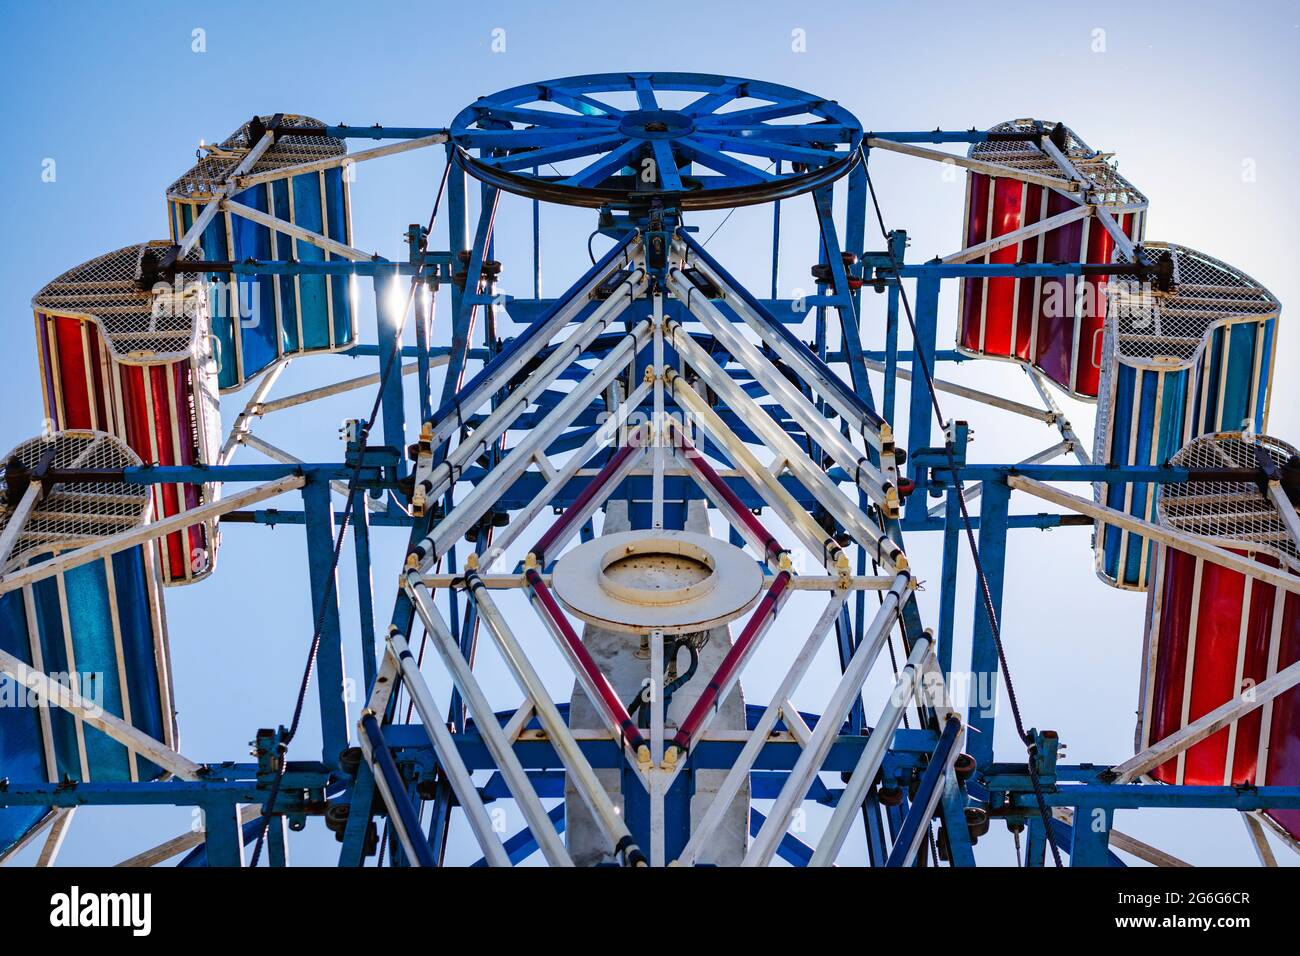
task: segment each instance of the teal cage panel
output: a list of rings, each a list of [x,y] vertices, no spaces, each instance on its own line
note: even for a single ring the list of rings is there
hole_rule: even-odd
[[[151,544],[120,551],[23,585],[0,596],[0,650],[77,692],[93,707],[123,719],[142,732],[173,748],[176,743],[169,662],[158,563]],[[0,676],[0,762],[5,777],[17,782],[121,782],[157,779],[164,772],[75,714],[49,705],[13,676]],[[55,484],[37,501],[2,572],[30,566],[142,523],[149,512],[149,487],[116,483]],[[6,457],[2,485],[6,504],[0,507],[0,529],[6,527],[24,490],[23,468],[35,468],[53,447],[55,468],[120,468],[141,463],[123,443],[101,431],[66,431],[23,443]],[[0,858],[22,844],[50,812],[49,808],[16,806],[0,809]]]
[[[281,357],[338,351],[355,344],[353,276],[243,275],[230,279],[213,275],[210,307],[214,345],[219,365],[219,387],[224,391],[237,389]],[[232,194],[230,200],[345,245],[351,244],[350,196],[347,172],[341,164],[255,183]],[[340,258],[316,245],[226,209],[210,220],[199,241],[205,258],[211,261],[286,260],[321,262]],[[167,189],[171,235],[178,243],[252,147],[249,122],[212,150]],[[344,140],[316,133],[299,135],[284,132],[246,173],[261,176],[304,163],[339,159],[347,154]],[[322,131],[325,125],[309,117],[285,115],[281,126]]]
[[[1110,281],[1108,322],[1103,345],[1100,395],[1093,456],[1098,463],[1120,466],[1163,465],[1192,438],[1221,431],[1263,431],[1267,424],[1269,388],[1280,303],[1252,278],[1202,253],[1172,244],[1148,243],[1148,254],[1173,260],[1174,285],[1170,291],[1160,291],[1134,277],[1116,276]],[[1098,524],[1094,540],[1097,574],[1108,583],[1124,589],[1146,590],[1151,569],[1152,550],[1145,537],[1112,525]],[[1154,520],[1156,484],[1136,482],[1096,485],[1097,501],[1146,521]]]

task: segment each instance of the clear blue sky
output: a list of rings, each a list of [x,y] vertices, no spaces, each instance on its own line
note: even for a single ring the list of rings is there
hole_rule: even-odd
[[[62,270],[103,252],[165,234],[163,189],[190,164],[198,141],[220,139],[254,113],[295,112],[357,124],[441,126],[474,98],[514,84],[576,73],[654,69],[709,71],[768,79],[839,100],[871,129],[987,126],[1019,115],[1065,120],[1095,147],[1117,152],[1123,172],[1152,198],[1147,237],[1191,245],[1246,270],[1283,299],[1284,311],[1270,432],[1300,441],[1295,368],[1300,349],[1287,321],[1300,293],[1292,263],[1300,200],[1294,186],[1300,9],[1295,2],[1042,4],[701,2],[622,6],[485,2],[466,6],[321,2],[308,5],[230,2],[214,6],[129,3],[5,4],[0,10],[0,83],[5,95],[0,137],[0,291],[13,331],[0,359],[4,448],[39,432],[42,417],[28,299]],[[256,728],[288,721],[311,627],[300,531],[239,526],[228,529],[216,576],[203,584],[167,592],[183,750],[199,760],[241,759]],[[1013,537],[1005,616],[1008,649],[1027,721],[1059,730],[1074,761],[1114,762],[1131,752],[1144,599],[1105,588],[1093,575],[1088,530],[1074,529]],[[426,219],[441,159],[417,154],[361,168],[353,191],[355,245],[399,256],[405,224]],[[953,251],[959,241],[963,189],[920,161],[881,156],[873,161],[887,218],[913,235],[912,258]],[[188,828],[188,810],[82,812],[63,851],[64,862],[111,863]],[[1120,814],[1116,825],[1197,863],[1252,863],[1239,820],[1229,814]],[[258,433],[308,459],[337,456],[336,424],[369,408],[361,393],[259,425]],[[1046,431],[948,399],[946,412],[973,420],[978,460],[1019,459],[1054,442]],[[544,211],[546,291],[566,286],[585,261],[590,212]],[[745,211],[720,230],[710,249],[762,290],[770,251],[766,212]],[[506,291],[526,295],[529,254],[524,204],[507,201],[497,222]],[[807,210],[792,209],[783,230],[782,292],[805,284],[815,249]],[[359,360],[303,360],[283,378],[277,393],[374,370]],[[1024,400],[1033,393],[1023,375],[1003,363],[965,363],[953,376]],[[380,617],[385,620],[402,540],[382,534],[377,559]],[[292,844],[298,862],[331,862],[337,845],[318,824]],[[350,663],[357,664],[353,571],[345,560],[341,576]],[[922,577],[938,578],[937,541],[913,538],[907,548]],[[1009,838],[998,832],[978,849],[988,863],[1011,863]],[[775,678],[759,658],[747,683],[752,700]],[[944,300],[940,342],[951,342],[956,292]],[[864,337],[878,343],[881,313],[869,296]],[[1084,438],[1091,436],[1092,409],[1068,407]],[[494,684],[494,702],[513,707],[519,696],[504,681]],[[998,745],[1007,759],[1020,752],[1004,719]],[[300,757],[317,752],[309,725],[294,747]],[[222,402],[227,424],[244,400],[237,394]],[[505,29],[506,51],[491,52],[492,29]],[[547,671],[560,697],[569,692],[557,666]],[[206,32],[206,53],[191,50],[194,29]],[[791,50],[795,29],[806,31],[806,53]],[[42,182],[44,160],[56,162],[57,181]],[[363,339],[374,341],[371,308],[363,319]],[[967,573],[960,606],[972,605]],[[922,609],[933,620],[933,591]]]

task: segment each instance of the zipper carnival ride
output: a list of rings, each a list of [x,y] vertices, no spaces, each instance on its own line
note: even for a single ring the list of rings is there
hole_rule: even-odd
[[[1116,812],[1155,807],[1237,811],[1263,864],[1300,836],[1300,454],[1265,434],[1281,305],[1250,276],[1197,250],[1144,238],[1148,198],[1066,125],[1021,118],[984,131],[870,132],[837,103],[776,84],[700,73],[573,76],[481,97],[444,128],[337,127],[296,114],[259,115],[212,148],[166,191],[170,237],[127,247],[66,271],[32,299],[48,434],[22,441],[4,460],[0,544],[0,664],[8,706],[0,709],[0,858],[29,846],[51,864],[79,806],[175,805],[201,808],[204,828],[133,856],[128,865],[286,865],[291,832],[319,816],[338,841],[341,865],[770,865],[974,866],[977,840],[1013,837],[989,862],[1091,866],[1183,862],[1113,827]],[[1002,608],[1009,531],[1092,524],[1100,582],[1147,595],[1134,754],[1069,765],[1057,733],[1026,725],[1004,648]],[[234,521],[305,532],[309,654],[290,723],[256,731],[251,760],[200,760],[181,751],[163,601],[170,587],[201,587],[242,549],[219,539]],[[961,249],[927,262],[908,262],[906,231],[888,228],[868,162],[881,150],[967,170]],[[431,217],[407,230],[408,253],[390,260],[352,246],[351,166],[422,148],[446,158]],[[759,298],[707,250],[695,213],[757,204],[773,209],[771,295]],[[345,423],[341,461],[308,462],[254,434],[259,419],[373,388],[368,414]],[[541,204],[590,207],[609,250],[556,299],[540,297]],[[1012,465],[968,459],[969,423],[942,415],[950,394],[1052,431],[1051,446]],[[813,295],[777,296],[781,210],[810,203],[818,233]],[[523,197],[531,211],[533,297],[505,295],[495,239],[502,193]],[[1043,401],[1025,404],[940,379],[937,365],[989,357],[1018,364]],[[274,399],[285,365],[321,352],[373,358],[377,371]],[[954,662],[959,569],[976,585],[969,662]],[[1091,456],[1056,403],[1055,389],[1098,406]],[[940,288],[959,289],[956,349],[938,348]],[[311,684],[317,686],[321,753],[294,748]],[[410,535],[400,569],[372,556],[372,528]],[[941,568],[915,568],[905,545],[922,532],[942,536]],[[358,621],[345,621],[337,587],[343,550],[356,568]],[[949,692],[960,681],[1001,690],[1005,713]],[[995,723],[1009,718],[1025,749],[994,754]],[[359,297],[373,288],[376,339],[361,341]],[[1013,513],[1012,493],[1060,508],[1056,513]],[[346,670],[344,645],[359,648],[360,674]],[[894,431],[905,382],[907,434]],[[451,334],[435,342],[437,305]]]

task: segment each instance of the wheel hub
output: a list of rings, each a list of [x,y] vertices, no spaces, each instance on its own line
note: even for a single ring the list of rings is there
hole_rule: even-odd
[[[628,137],[647,140],[669,140],[689,135],[695,131],[695,124],[689,117],[682,113],[670,110],[639,110],[626,114],[619,124],[620,131]]]

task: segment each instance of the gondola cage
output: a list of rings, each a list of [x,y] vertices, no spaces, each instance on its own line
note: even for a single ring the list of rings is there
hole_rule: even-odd
[[[171,748],[176,747],[169,655],[160,583],[151,542],[112,553],[0,594],[0,649]],[[163,771],[74,714],[46,704],[14,679],[0,674],[0,767],[9,781],[30,783],[143,781],[162,777]],[[35,505],[0,572],[7,574],[144,524],[151,504],[148,486],[111,481],[64,483],[54,482]],[[0,534],[6,529],[29,473],[44,461],[60,469],[120,469],[141,463],[123,442],[103,432],[71,430],[24,442],[7,455],[0,478]],[[11,806],[0,810],[0,859],[22,843],[52,810],[45,806]]]
[[[1192,438],[1219,431],[1265,432],[1280,302],[1253,279],[1214,258],[1179,245],[1150,242],[1143,247],[1150,258],[1172,260],[1172,288],[1165,292],[1133,276],[1113,276],[1108,289],[1109,307],[1094,444],[1094,461],[1119,466],[1162,465]],[[1115,526],[1099,525],[1094,541],[1098,575],[1106,582],[1126,589],[1145,590],[1150,569],[1151,547],[1145,538]],[[1097,501],[1149,521],[1154,515],[1156,485],[1134,482],[1094,487]]]
[[[215,369],[206,318],[207,298],[199,275],[179,272],[174,278],[154,275],[172,245],[158,241],[124,247],[78,266],[44,286],[32,300],[46,413],[54,429],[96,429],[119,437],[147,463],[165,465],[199,465],[215,463],[221,435]],[[166,536],[163,548],[163,575],[167,584],[188,583],[205,577],[214,568],[218,542],[216,523],[199,523]],[[216,499],[220,488],[216,483],[154,485],[154,518],[168,517]]]
[[[990,130],[990,140],[971,145],[969,158],[992,166],[990,171],[970,171],[967,180],[964,245],[969,248],[1080,208],[1084,201],[1112,217],[1117,227],[1133,242],[1142,238],[1147,200],[1111,163],[1108,156],[1093,150],[1071,130],[1030,118],[1001,123]],[[1105,317],[1106,275],[1076,277],[973,277],[961,282],[957,344],[960,351],[977,356],[1019,361],[1036,367],[1069,394],[1087,400],[1098,395],[1101,338]],[[987,264],[1074,262],[1089,264],[1110,263],[1117,241],[1096,215],[1088,215],[990,252],[972,262]],[[1056,133],[1065,167],[1040,146],[1032,141],[999,139],[999,134]],[[1075,180],[1081,188],[1070,191]]]
[[[1169,545],[1158,548],[1149,590],[1137,746],[1140,751],[1160,741],[1300,659],[1300,552],[1276,506],[1256,481],[1201,480],[1161,486],[1156,505],[1158,524],[1236,553],[1295,578],[1295,588],[1288,590]],[[1212,786],[1300,784],[1300,688],[1292,688],[1155,768],[1150,776],[1163,783]],[[1197,437],[1173,457],[1172,465],[1190,468],[1258,468],[1257,444],[1265,447],[1274,461],[1294,472],[1300,469],[1296,448],[1277,439],[1235,432]],[[1267,817],[1293,841],[1300,836],[1300,810],[1267,810]],[[1293,508],[1300,500],[1294,486],[1287,491]]]
[[[355,344],[353,277],[344,275],[241,275],[233,279],[213,275],[211,314],[221,390],[237,389],[281,357],[341,350]],[[231,201],[344,244],[351,244],[350,184],[341,164],[253,184],[232,194]],[[262,225],[227,209],[217,214],[202,233],[199,246],[208,261],[289,260],[312,264],[339,258],[312,243]],[[168,188],[167,195],[171,236],[178,243],[252,146],[249,121],[217,146],[207,147],[207,154]],[[303,163],[335,160],[347,154],[345,140],[323,135],[282,133],[247,173],[260,176]],[[280,128],[324,129],[324,124],[311,117],[279,114]]]

